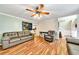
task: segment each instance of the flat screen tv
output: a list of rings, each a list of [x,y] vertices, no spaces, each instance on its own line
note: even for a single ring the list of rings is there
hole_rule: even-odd
[[[23,20],[22,25],[22,29],[25,30],[32,30],[32,23],[24,22]]]

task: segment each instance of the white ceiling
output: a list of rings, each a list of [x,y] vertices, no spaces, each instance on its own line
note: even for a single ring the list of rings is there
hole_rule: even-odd
[[[55,18],[60,17],[67,16],[75,14],[79,14],[79,4],[45,4],[45,10],[43,11],[47,11],[51,13],[49,15],[45,15],[40,18],[42,20],[46,19],[44,20],[48,19],[51,19],[57,17]],[[35,5],[31,4],[0,4],[0,12],[12,15],[14,16],[23,18],[31,20],[33,19],[37,19],[29,16],[31,16],[32,12],[27,11],[24,9],[29,8],[34,8],[39,5],[33,4]]]

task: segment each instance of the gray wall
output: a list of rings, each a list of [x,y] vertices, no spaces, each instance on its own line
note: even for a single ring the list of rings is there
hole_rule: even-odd
[[[62,17],[58,19],[60,24],[59,28],[62,32],[63,35],[70,36],[70,35],[74,37],[76,37],[77,36],[75,27],[75,23],[77,18],[77,15],[70,15],[72,16]]]

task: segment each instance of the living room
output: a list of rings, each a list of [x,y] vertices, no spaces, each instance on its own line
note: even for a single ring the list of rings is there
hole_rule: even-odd
[[[68,5],[70,4],[62,4],[64,5],[60,4],[61,5],[57,4],[9,4],[11,5],[7,4],[1,4],[0,7],[0,55],[8,55],[6,54],[11,55],[67,55],[71,54],[69,55],[79,54],[78,44],[79,44],[78,38],[79,34],[79,29],[78,31],[79,25],[78,27],[79,23],[79,19],[78,21],[79,15],[78,16],[79,12],[79,6],[77,3],[76,5],[74,4]],[[41,11],[37,9],[41,8]],[[33,11],[32,9],[33,7]],[[44,11],[43,9],[44,7]],[[75,48],[76,47],[78,48]]]

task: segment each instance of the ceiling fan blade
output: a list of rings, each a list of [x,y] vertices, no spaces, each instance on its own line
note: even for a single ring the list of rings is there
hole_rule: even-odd
[[[40,10],[44,9],[44,5],[42,4],[40,4],[39,7]]]
[[[41,12],[41,14],[44,14],[49,15],[49,12]]]
[[[27,11],[36,12],[35,10],[27,9],[26,8]]]
[[[32,17],[36,15],[37,14],[32,14],[31,18]]]

